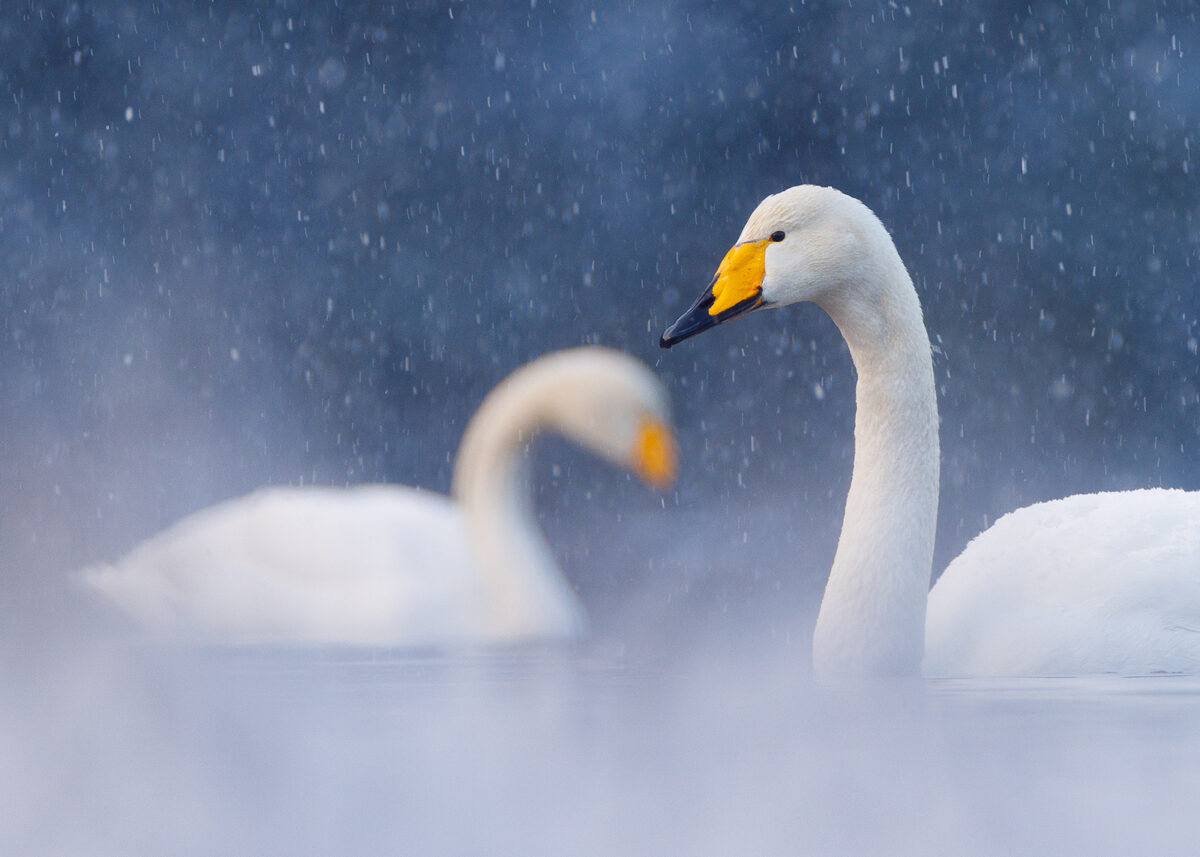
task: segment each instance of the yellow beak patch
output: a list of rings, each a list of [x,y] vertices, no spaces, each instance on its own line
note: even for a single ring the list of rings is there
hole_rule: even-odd
[[[633,451],[631,466],[635,473],[645,482],[659,489],[665,489],[674,483],[676,477],[677,459],[674,433],[668,425],[656,419],[650,418],[643,420],[638,429]]]
[[[770,238],[736,244],[730,249],[719,266],[712,287],[714,300],[708,311],[709,316],[716,316],[746,300],[754,298],[760,294],[765,273],[765,252]]]

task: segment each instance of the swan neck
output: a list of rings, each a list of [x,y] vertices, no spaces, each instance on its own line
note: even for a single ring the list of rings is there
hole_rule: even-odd
[[[939,472],[938,416],[930,345],[916,292],[897,255],[894,263],[879,271],[873,302],[826,307],[847,341],[857,372],[854,463],[841,534],[814,635],[814,669],[823,677],[852,674],[913,674],[919,672],[923,649],[926,598],[928,593],[937,511]]]
[[[451,492],[467,519],[476,559],[482,573],[489,603],[496,606],[490,620],[494,636],[565,636],[577,631],[582,622],[582,611],[574,594],[561,575],[535,518],[529,485],[528,446],[547,419],[535,385],[504,382],[487,397],[467,426],[456,460]]]

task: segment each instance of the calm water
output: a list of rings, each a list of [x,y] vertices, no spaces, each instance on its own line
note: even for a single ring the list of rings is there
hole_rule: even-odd
[[[799,652],[706,653],[683,659],[596,645],[567,650],[526,650],[447,657],[379,651],[199,651],[106,643],[8,667],[0,719],[4,853],[19,854],[555,854],[1194,854],[1200,838],[1200,681],[1181,677],[912,682],[820,692],[810,684]]]

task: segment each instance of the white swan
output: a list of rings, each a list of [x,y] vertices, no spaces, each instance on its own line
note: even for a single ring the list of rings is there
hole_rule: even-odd
[[[857,674],[906,674],[924,670],[933,675],[1029,675],[1200,670],[1200,494],[1157,490],[1075,496],[1018,510],[975,539],[928,593],[937,510],[939,470],[938,420],[930,344],[913,284],[885,228],[865,205],[831,188],[800,186],[766,198],[755,210],[703,296],[662,335],[661,346],[668,347],[703,330],[756,309],[810,300],[825,309],[846,339],[858,375],[854,465],[842,530],[814,632],[813,663],[818,678]]]
[[[83,579],[154,634],[239,643],[294,642],[402,645],[497,642],[576,635],[584,627],[584,612],[536,526],[526,487],[526,445],[542,428],[559,432],[613,462],[626,465],[649,483],[662,487],[674,480],[675,448],[665,389],[648,368],[630,356],[606,348],[586,347],[546,355],[514,372],[488,395],[466,429],[455,465],[451,497],[403,486],[379,485],[344,488],[269,488],[195,513],[139,545],[115,563],[83,570]]]

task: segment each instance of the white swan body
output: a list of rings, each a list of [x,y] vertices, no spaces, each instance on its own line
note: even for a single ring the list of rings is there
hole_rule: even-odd
[[[531,638],[571,637],[584,628],[585,614],[535,524],[526,486],[524,448],[540,429],[556,430],[612,461],[629,466],[650,483],[665,484],[674,477],[674,449],[665,392],[656,377],[636,359],[608,349],[589,347],[554,353],[518,369],[490,393],[466,429],[455,467],[452,498],[404,486],[372,485],[347,488],[269,488],[201,510],[135,547],[116,563],[85,569],[82,578],[152,633],[238,643],[332,643],[390,645],[505,642]]]
[[[1100,673],[1143,674],[1161,671],[1200,672],[1200,492],[1153,489],[1125,492],[1077,495],[1015,510],[974,539],[948,567],[930,593],[924,670],[931,675],[1032,675]]]
[[[238,643],[269,642],[328,642],[378,645],[472,638],[488,622],[487,597],[471,548],[469,528],[459,506],[444,496],[400,486],[370,485],[347,488],[268,488],[200,510],[141,543],[114,564],[84,570],[84,579],[156,636],[175,636]],[[557,633],[571,633],[583,618],[569,591],[549,600]]]
[[[755,309],[811,300],[827,311],[845,338],[858,373],[854,465],[841,534],[814,633],[813,662],[817,677],[916,673],[924,663],[927,674],[990,675],[1067,674],[1200,670],[1200,499],[1193,493],[1160,491],[1083,495],[1016,511],[982,534],[948,568],[928,595],[938,496],[939,457],[936,400],[930,347],[915,289],[887,231],[867,206],[831,188],[799,186],[767,198],[755,210],[707,291],[661,338],[664,347]]]

